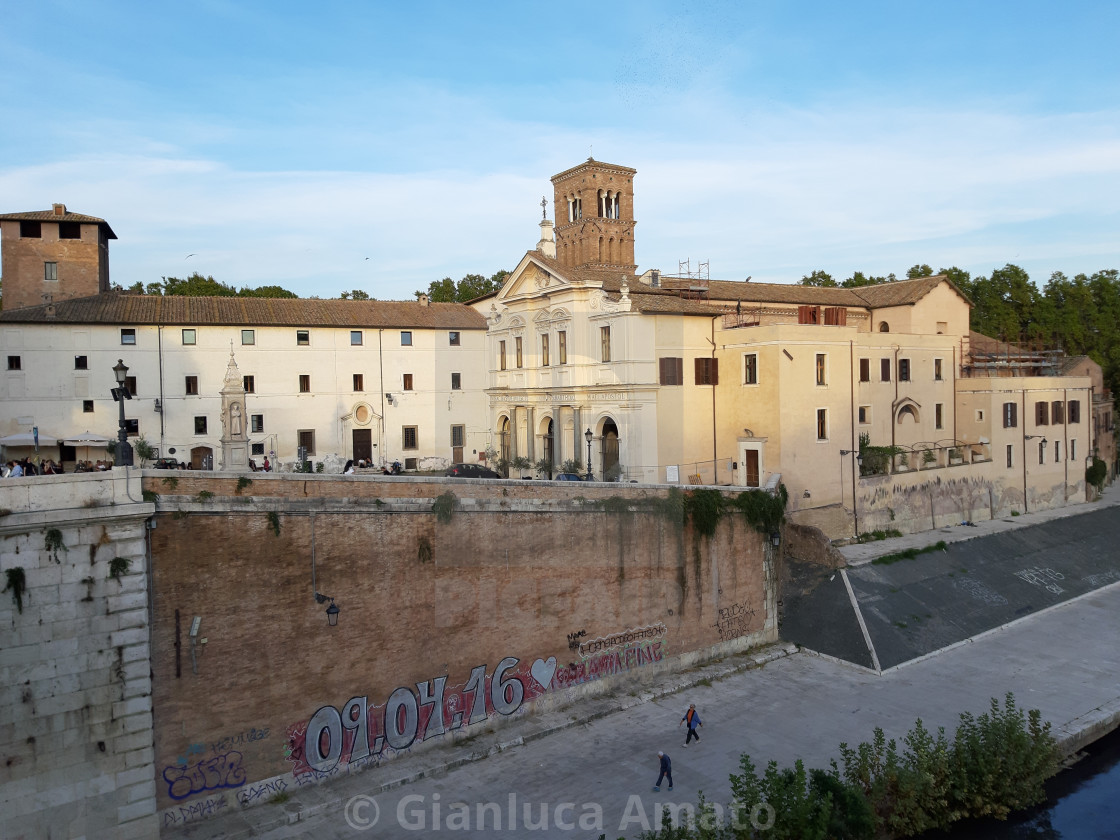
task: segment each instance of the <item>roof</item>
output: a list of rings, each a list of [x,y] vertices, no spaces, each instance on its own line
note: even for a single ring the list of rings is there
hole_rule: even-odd
[[[68,211],[57,215],[53,210],[44,210],[42,211],[31,211],[14,213],[0,214],[0,221],[29,221],[52,222],[72,222],[90,224],[97,224],[103,226],[109,238],[116,239],[117,237],[109,225],[104,219]]]
[[[485,318],[471,307],[458,303],[430,303],[426,306],[416,301],[368,301],[273,298],[157,296],[110,293],[0,312],[0,323],[56,323],[215,326],[260,326],[397,328],[483,330],[487,327]]]
[[[631,175],[636,174],[637,170],[632,168],[596,160],[591,156],[587,160],[551,177],[551,181],[554,183],[558,180],[568,177],[578,172],[583,169],[603,169]]]

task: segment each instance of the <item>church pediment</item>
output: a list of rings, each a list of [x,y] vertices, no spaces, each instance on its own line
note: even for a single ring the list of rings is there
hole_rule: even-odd
[[[507,280],[497,297],[499,306],[504,302],[521,298],[540,296],[571,286],[570,282],[552,269],[534,260],[531,255],[527,255]]]

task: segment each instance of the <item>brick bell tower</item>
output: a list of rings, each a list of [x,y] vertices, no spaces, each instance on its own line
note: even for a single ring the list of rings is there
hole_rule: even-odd
[[[557,259],[563,266],[617,269],[632,274],[636,268],[634,246],[633,176],[637,173],[635,169],[597,161],[589,157],[586,162],[553,176]]]

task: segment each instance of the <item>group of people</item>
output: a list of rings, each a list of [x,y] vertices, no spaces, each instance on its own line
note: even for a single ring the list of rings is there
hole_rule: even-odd
[[[0,477],[21,477],[43,475],[60,475],[65,473],[63,465],[50,459],[44,459],[37,464],[33,459],[24,458],[0,463]],[[105,460],[97,460],[96,462],[86,461],[77,461],[73,471],[77,473],[104,471],[112,469],[112,462]]]
[[[703,725],[697,712],[694,703],[690,705],[677,728],[687,724],[687,732],[684,746],[688,748],[690,741],[695,740],[698,744],[700,740],[697,729]],[[659,765],[659,775],[652,791],[659,792],[663,780],[667,780],[669,792],[673,790],[673,782],[670,757],[663,751],[658,751]]]

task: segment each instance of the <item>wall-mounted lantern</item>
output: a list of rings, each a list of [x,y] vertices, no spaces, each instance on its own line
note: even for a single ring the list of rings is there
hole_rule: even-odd
[[[337,625],[338,617],[341,609],[336,605],[333,597],[323,595],[319,593],[315,593],[315,599],[320,605],[329,601],[330,603],[326,610],[326,614],[329,626],[333,627]]]

